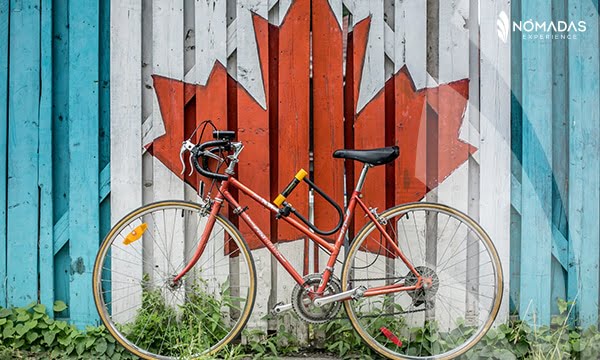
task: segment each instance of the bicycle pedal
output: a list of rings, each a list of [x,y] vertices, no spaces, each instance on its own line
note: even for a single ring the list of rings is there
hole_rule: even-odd
[[[271,314],[274,315],[278,315],[285,312],[292,310],[292,304],[285,304],[281,302],[275,305],[271,311]]]

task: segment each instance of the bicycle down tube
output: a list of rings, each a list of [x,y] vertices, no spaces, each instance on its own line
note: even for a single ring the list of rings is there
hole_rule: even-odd
[[[418,283],[412,286],[406,286],[402,283],[370,288],[366,290],[364,296],[372,296],[401,291],[414,290],[421,286],[421,276],[399,248],[373,214],[360,198],[360,183],[353,192],[344,215],[343,224],[333,245],[314,233],[308,228],[290,216],[282,217],[282,219],[328,251],[330,255],[325,269],[322,274],[322,280],[316,292],[321,294],[325,289],[333,272],[333,268],[341,250],[345,236],[354,213],[357,204],[361,207],[368,217],[375,225],[377,229],[383,236],[392,250],[417,277]],[[300,286],[304,283],[304,279],[272,242],[253,221],[250,216],[233,197],[227,188],[231,185],[274,213],[278,213],[279,209],[233,177],[229,177],[226,181],[222,182],[211,209],[207,225],[191,260],[179,274],[172,281],[178,282],[196,263],[202,255],[210,233],[223,203],[226,200],[279,262]]]

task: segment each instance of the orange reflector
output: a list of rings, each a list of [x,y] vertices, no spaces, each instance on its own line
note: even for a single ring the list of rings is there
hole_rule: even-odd
[[[128,234],[123,242],[124,245],[128,245],[140,239],[143,234],[146,230],[148,226],[146,223],[142,223],[142,224],[138,226],[132,231]]]

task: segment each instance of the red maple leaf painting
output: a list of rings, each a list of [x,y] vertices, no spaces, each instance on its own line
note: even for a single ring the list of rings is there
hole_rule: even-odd
[[[354,118],[345,121],[353,121],[354,148],[375,147],[382,142],[368,135],[373,133],[372,127],[384,129],[391,131],[394,143],[400,147],[400,156],[393,166],[393,194],[381,195],[380,182],[367,182],[364,192],[366,197],[381,208],[385,205],[386,196],[391,196],[396,203],[419,201],[462,164],[476,149],[458,138],[468,99],[469,79],[464,79],[430,88],[416,89],[408,70],[404,67],[387,81],[385,87],[362,109],[357,113],[356,108],[370,23],[369,17],[354,26],[352,33],[354,47],[351,61],[354,63],[352,75],[354,81],[352,98],[354,105]],[[245,154],[253,152],[252,158],[269,159],[269,147],[261,143],[261,129],[270,125],[264,123],[271,104],[267,101],[267,109],[263,109],[252,96],[227,73],[227,69],[217,61],[206,85],[198,85],[158,76],[153,77],[165,131],[150,144],[146,144],[152,154],[174,173],[194,187],[198,184],[197,175],[180,175],[181,169],[179,154],[181,143],[202,120],[211,119],[222,129],[227,128],[233,118],[257,119],[255,123],[247,122],[245,128],[238,128],[238,138],[245,143],[246,149],[238,166],[240,172],[267,167],[267,172],[256,172],[268,175],[269,162],[260,163],[243,159]],[[270,26],[264,18],[254,15],[254,29],[257,34],[269,32],[269,38],[276,39],[287,31],[293,32],[302,11],[295,1],[280,27]],[[269,89],[265,76],[269,71],[269,44],[264,36],[256,36],[265,92]],[[289,109],[279,110],[279,121],[294,124],[296,112],[301,110]],[[384,166],[373,168],[369,174],[370,179],[386,179],[386,170]],[[263,197],[270,198],[271,194],[268,187],[255,189]],[[266,221],[257,219],[260,227],[264,229],[269,227],[268,217]],[[186,108],[194,96],[193,112]],[[253,133],[250,141],[244,141],[244,134]],[[331,14],[332,26],[338,26],[335,17]],[[260,185],[263,180],[253,178],[252,183]],[[261,243],[251,241],[251,247],[257,247]],[[390,117],[394,127],[385,124]],[[264,143],[268,144],[268,134],[264,134]],[[292,61],[281,57],[278,61]],[[388,89],[393,89],[392,98]],[[307,50],[309,44],[302,44]],[[232,107],[231,100],[237,101]]]

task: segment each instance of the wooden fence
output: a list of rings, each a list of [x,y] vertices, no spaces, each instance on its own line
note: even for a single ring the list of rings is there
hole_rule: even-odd
[[[534,313],[538,322],[548,324],[556,308],[556,299],[567,299],[576,302],[575,317],[583,326],[598,324],[600,241],[599,216],[600,194],[599,169],[600,139],[599,65],[598,1],[555,0],[551,1],[527,1],[512,2],[512,16],[514,21],[562,21],[572,22],[586,21],[587,29],[583,32],[570,31],[571,40],[536,40],[531,37],[541,32],[515,33],[512,46],[513,54],[512,154],[511,277],[511,296],[513,309],[531,320]]]
[[[197,199],[198,177],[180,175],[179,150],[182,142],[202,120],[211,119],[221,128],[236,130],[246,147],[238,165],[238,178],[266,198],[273,199],[300,168],[311,169],[311,178],[342,204],[344,189],[353,188],[358,165],[331,158],[332,151],[341,148],[370,148],[396,144],[401,147],[401,158],[392,165],[372,169],[364,192],[370,206],[382,209],[399,203],[424,199],[450,204],[468,213],[483,224],[499,249],[506,272],[509,268],[510,192],[510,45],[498,37],[495,23],[500,11],[510,13],[507,1],[400,1],[282,0],[276,1],[222,0],[200,1],[171,0],[162,2],[128,0],[111,3],[111,216],[113,222],[135,207],[158,199]],[[277,264],[243,222],[240,227],[254,250],[260,284],[253,326],[275,326],[262,318],[277,301],[289,302],[293,281]],[[269,216],[268,211],[240,196],[258,225],[275,241],[293,265],[307,273],[322,270],[324,257],[303,239],[301,234]],[[317,198],[312,208],[307,190],[297,190],[289,200],[303,213],[312,212],[319,227],[331,227],[335,217],[325,203]],[[354,228],[363,224],[365,218],[358,216]],[[509,313],[505,302],[501,319]]]
[[[0,1],[0,144],[2,159],[0,172],[0,306],[24,306],[36,300],[50,306],[56,298],[69,303],[69,309],[56,316],[67,317],[80,326],[95,322],[97,316],[91,300],[91,269],[101,236],[110,226],[109,183],[110,179],[109,152],[109,9],[109,1],[14,1]]]

